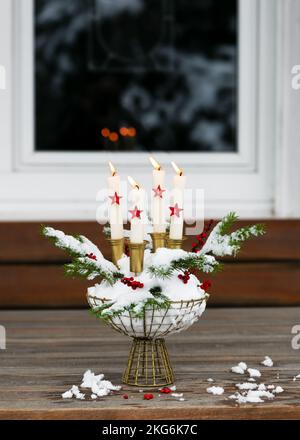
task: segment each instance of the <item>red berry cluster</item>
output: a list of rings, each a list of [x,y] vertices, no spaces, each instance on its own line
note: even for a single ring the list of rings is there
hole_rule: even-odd
[[[129,278],[125,277],[121,279],[121,282],[126,285],[130,287],[134,290],[136,290],[138,288],[143,288],[144,286],[144,284],[138,281],[134,280],[134,278],[132,277]]]
[[[212,281],[206,280],[200,285],[200,288],[205,291],[210,288],[212,283],[210,282]]]
[[[184,284],[187,284],[190,278],[190,273],[187,269],[185,272],[184,270],[184,274],[180,274],[179,273],[178,278],[183,281]]]
[[[86,254],[86,257],[89,258],[93,260],[97,260],[97,257],[92,253],[88,254]]]
[[[201,234],[196,236],[197,241],[198,241],[197,243],[195,242],[192,243],[192,251],[197,253],[198,252],[201,250],[205,243],[207,239],[208,234],[211,229],[213,224],[213,220],[210,220],[206,226],[205,226],[203,231]]]

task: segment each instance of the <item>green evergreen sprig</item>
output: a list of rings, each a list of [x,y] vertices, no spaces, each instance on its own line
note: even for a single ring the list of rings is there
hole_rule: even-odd
[[[174,271],[180,271],[189,270],[193,269],[201,271],[205,273],[214,273],[222,269],[222,265],[215,260],[213,256],[209,256],[189,253],[188,252],[186,258],[181,258],[177,260],[172,261],[168,266],[150,266],[147,271],[154,277],[163,278],[161,279],[169,278],[173,275]]]
[[[115,309],[111,308],[114,302],[108,302],[100,306],[91,308],[90,313],[98,318],[108,322],[112,319],[116,317],[122,316],[125,312],[129,313],[134,318],[140,319],[144,317],[145,312],[147,308],[151,307],[157,310],[163,310],[168,309],[171,305],[171,301],[165,296],[162,293],[161,295],[157,295],[147,299],[141,303],[137,304],[133,302],[128,306],[123,307],[119,309]]]
[[[108,284],[113,285],[118,279],[123,277],[114,264],[107,260],[105,260],[100,251],[94,244],[85,237],[80,235],[66,235],[62,232],[48,227],[42,227],[42,234],[51,240],[55,246],[67,252],[72,258],[72,262],[67,264],[64,266],[66,275],[74,277],[76,276],[92,280],[98,277],[107,282]]]
[[[229,233],[232,228],[234,224],[238,219],[238,217],[236,213],[232,212],[230,212],[223,218],[217,226],[218,226],[218,230],[220,235],[224,235]]]

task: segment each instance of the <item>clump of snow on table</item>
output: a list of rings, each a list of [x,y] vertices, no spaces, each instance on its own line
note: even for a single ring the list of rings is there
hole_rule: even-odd
[[[219,386],[211,386],[213,387],[208,387],[206,391],[211,394],[216,395],[222,395],[224,392],[224,388]]]
[[[113,385],[110,381],[104,379],[104,374],[95,375],[91,370],[87,370],[84,374],[80,388],[87,389],[91,389],[91,395],[90,397],[94,400],[99,397],[103,397],[109,395],[113,391],[119,391],[122,387]],[[69,390],[62,394],[62,399],[70,399],[74,396],[76,399],[85,400],[85,394],[81,393],[78,386],[74,385]]]
[[[252,368],[248,368],[247,371],[248,372],[250,377],[255,378],[257,377],[261,377],[261,372],[257,369]]]
[[[238,365],[231,367],[231,371],[236,374],[245,374],[245,372],[247,369],[247,364],[244,362],[240,362]]]
[[[238,392],[230,396],[229,395],[229,399],[235,400],[236,402],[240,404],[247,403],[262,403],[264,402],[263,398],[269,399],[270,400],[274,398],[274,394],[268,391],[253,390],[249,390],[245,395],[242,395],[242,394]]]
[[[269,356],[265,356],[264,360],[260,363],[263,365],[267,367],[272,367],[273,365],[273,361]]]

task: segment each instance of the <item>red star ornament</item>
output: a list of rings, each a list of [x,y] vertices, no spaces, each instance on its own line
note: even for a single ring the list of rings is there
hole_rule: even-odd
[[[115,192],[113,196],[108,196],[111,198],[111,202],[112,206],[114,204],[120,205],[120,199],[123,198],[116,193],[118,192]]]
[[[171,211],[170,216],[177,216],[179,219],[180,215],[180,212],[184,210],[180,208],[179,207],[177,203],[176,203],[174,207],[169,207],[169,208]]]
[[[135,208],[133,210],[129,210],[129,213],[130,211],[132,218],[131,216],[131,220],[135,218],[141,219],[141,214],[143,211],[138,209],[136,205]]]
[[[163,198],[163,192],[165,192],[165,190],[160,187],[162,186],[158,185],[159,186],[155,189],[156,188],[151,189],[154,191],[154,197],[158,197]]]

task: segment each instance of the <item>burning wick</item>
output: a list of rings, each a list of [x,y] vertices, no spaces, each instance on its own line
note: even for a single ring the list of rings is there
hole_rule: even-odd
[[[180,176],[184,175],[183,174],[183,170],[178,167],[175,163],[176,162],[171,162],[172,165],[176,173]]]
[[[128,180],[130,184],[133,188],[140,189],[140,185],[130,176],[128,176]]]
[[[149,159],[151,163],[154,168],[155,169],[159,171],[161,170],[161,166],[153,157],[149,157]]]
[[[117,175],[117,171],[116,170],[111,162],[109,162],[109,166],[112,174],[112,176],[116,176]]]

